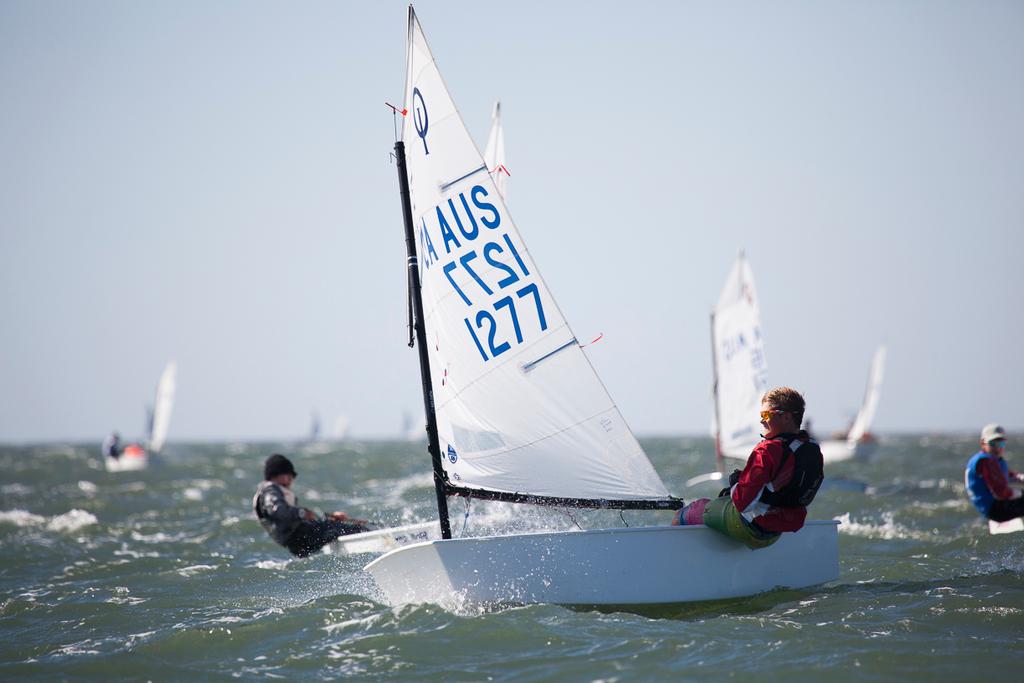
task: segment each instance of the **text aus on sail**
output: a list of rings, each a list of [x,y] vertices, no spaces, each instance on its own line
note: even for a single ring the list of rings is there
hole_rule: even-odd
[[[527,341],[531,332],[539,333],[548,329],[539,288],[516,245],[517,233],[502,229],[502,218],[498,207],[490,201],[488,189],[481,185],[475,185],[426,211],[420,218],[420,253],[423,270],[440,268],[447,282],[466,307],[464,321],[466,332],[485,363]]]

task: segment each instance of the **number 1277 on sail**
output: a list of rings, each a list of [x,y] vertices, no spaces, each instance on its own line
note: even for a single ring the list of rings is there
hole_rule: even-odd
[[[485,362],[509,350],[512,346],[505,335],[506,340],[498,342],[498,323],[494,315],[488,310],[479,310],[475,316],[475,328],[468,317],[463,320],[482,358]],[[494,302],[493,307],[495,313],[506,311],[514,329],[516,344],[521,344],[523,340],[523,335],[516,309],[515,300],[512,296],[508,295]],[[521,300],[531,295],[536,308],[541,330],[547,330],[547,325],[538,289],[536,283],[531,283],[515,291],[516,297]],[[487,345],[491,355],[489,357],[476,330],[484,331],[486,326]]]

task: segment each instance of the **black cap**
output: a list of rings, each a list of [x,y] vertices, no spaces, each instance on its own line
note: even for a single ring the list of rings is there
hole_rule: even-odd
[[[270,480],[279,475],[284,474],[289,474],[296,476],[297,474],[290,460],[281,454],[273,454],[265,460],[264,471],[264,480]]]

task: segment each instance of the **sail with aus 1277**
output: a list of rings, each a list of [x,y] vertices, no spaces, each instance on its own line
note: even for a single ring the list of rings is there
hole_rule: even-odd
[[[453,495],[510,502],[588,508],[673,510],[683,503],[669,493],[599,379],[546,286],[448,92],[413,11],[409,9],[405,119],[396,149],[428,433],[443,539],[405,546],[379,557],[366,566],[390,603],[464,603],[662,604],[750,595],[777,587],[804,587],[838,579],[838,548],[835,522],[815,522],[756,553],[702,526],[655,526],[452,539],[446,497]]]

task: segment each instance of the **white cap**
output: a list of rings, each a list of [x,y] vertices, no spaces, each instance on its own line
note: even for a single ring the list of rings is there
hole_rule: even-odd
[[[981,441],[986,444],[998,439],[1006,439],[1006,433],[1002,426],[993,423],[984,426],[981,432]]]

